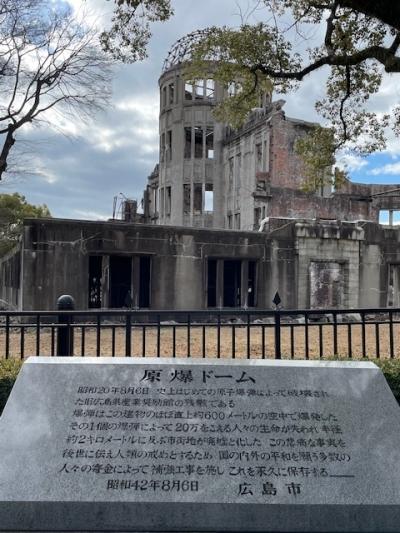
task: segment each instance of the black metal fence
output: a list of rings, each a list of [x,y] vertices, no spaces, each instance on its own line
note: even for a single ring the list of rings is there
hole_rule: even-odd
[[[129,310],[22,312],[0,312],[0,358],[22,358],[41,355],[49,356],[64,355],[86,356],[169,357],[236,358],[295,358],[310,359],[336,357],[359,358],[400,358],[400,308],[372,309],[278,310],[235,310],[177,311]]]

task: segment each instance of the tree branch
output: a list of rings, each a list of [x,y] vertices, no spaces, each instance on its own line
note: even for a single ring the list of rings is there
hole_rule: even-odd
[[[339,54],[337,55],[326,55],[309,64],[301,70],[289,72],[288,71],[272,69],[264,64],[258,64],[251,67],[251,71],[259,70],[268,76],[274,79],[283,79],[300,81],[306,76],[312,72],[326,65],[331,66],[354,66],[368,59],[374,59],[383,65],[386,72],[400,72],[400,57],[398,57],[388,48],[381,46],[371,46],[350,55]]]
[[[400,31],[400,3],[396,0],[383,1],[379,0],[339,0],[339,4],[343,7],[358,11],[370,17],[373,17]]]

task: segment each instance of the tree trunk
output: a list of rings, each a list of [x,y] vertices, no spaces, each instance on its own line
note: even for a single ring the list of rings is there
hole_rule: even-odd
[[[0,155],[0,181],[3,175],[7,168],[7,160],[11,149],[15,142],[15,138],[13,136],[14,132],[14,128],[9,124],[6,137]]]
[[[374,17],[380,20],[398,30],[400,30],[400,2],[397,0],[339,0],[340,5],[359,11],[368,16]]]

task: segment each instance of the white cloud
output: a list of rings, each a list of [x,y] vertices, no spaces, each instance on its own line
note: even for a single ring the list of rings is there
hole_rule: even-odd
[[[149,46],[149,58],[145,62],[120,66],[115,69],[112,106],[103,113],[96,115],[91,122],[82,123],[77,117],[62,117],[56,112],[47,115],[48,123],[41,131],[27,125],[25,139],[33,139],[32,152],[40,154],[40,161],[30,160],[30,168],[41,171],[40,176],[18,181],[18,190],[26,195],[30,203],[47,203],[54,216],[102,219],[111,217],[113,196],[122,190],[128,196],[140,198],[146,179],[158,160],[158,131],[159,97],[157,81],[161,73],[161,67],[171,45],[179,38],[193,30],[215,24],[237,25],[240,21],[238,14],[240,5],[245,13],[249,8],[249,0],[203,0],[200,6],[198,0],[172,0],[176,15],[168,23],[153,25],[154,34]],[[327,69],[322,69],[304,80],[300,85],[299,91],[283,97],[287,102],[284,109],[289,116],[310,121],[319,121],[313,105],[315,101],[323,95]],[[54,0],[54,2],[68,2],[79,16],[88,11],[87,22],[102,27],[109,25],[115,4],[114,0]],[[396,102],[400,101],[400,87],[397,81],[398,76],[385,76],[382,90],[371,99],[371,107],[380,112],[390,110]],[[400,155],[400,142],[391,134],[385,154],[386,160],[379,164],[396,163],[396,157]],[[349,170],[372,170],[372,163],[356,157],[347,157],[344,161]],[[311,28],[317,34],[309,36],[312,41],[305,42],[307,46],[320,36],[319,29]],[[294,42],[296,49],[304,50],[304,42],[300,39]],[[40,140],[38,131],[49,137],[49,139]],[[263,12],[256,12],[253,18],[263,18]],[[375,175],[382,174],[381,169],[375,169]]]
[[[73,215],[75,218],[87,220],[107,220],[111,216],[101,212],[82,210],[75,209],[74,211],[73,209]]]
[[[376,176],[381,175],[400,175],[400,162],[396,163],[387,164],[381,167],[377,167],[369,171],[368,174]]]
[[[40,169],[40,171],[39,171],[44,180],[49,184],[53,184],[57,182],[59,178],[55,173],[49,170],[45,169]]]
[[[158,121],[159,108],[158,99],[158,93],[152,90],[150,95],[139,95],[132,98],[128,98],[122,99],[116,102],[115,108],[124,111],[133,111],[141,115],[144,119],[149,120],[153,120]]]
[[[337,158],[337,163],[340,168],[345,169],[349,171],[357,171],[364,167],[368,165],[368,162],[363,158],[359,156],[352,154],[343,154]]]
[[[87,0],[83,3],[82,0],[65,0],[71,7],[76,17],[85,21],[86,25],[93,27],[104,27],[111,18],[114,6],[114,3],[103,0]]]

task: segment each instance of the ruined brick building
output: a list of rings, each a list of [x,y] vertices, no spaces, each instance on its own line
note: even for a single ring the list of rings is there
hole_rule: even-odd
[[[366,185],[347,182],[338,192],[325,188],[314,193],[305,193],[301,188],[304,177],[302,163],[293,150],[297,138],[305,134],[313,124],[286,117],[283,101],[274,102],[267,97],[238,132],[215,121],[211,112],[226,90],[210,79],[188,84],[183,77],[182,62],[185,58],[185,39],[171,50],[160,78],[160,158],[146,186],[143,215],[137,215],[133,204],[126,205],[124,219],[104,222],[52,219],[26,220],[20,245],[0,261],[0,298],[21,309],[53,309],[58,295],[66,293],[74,296],[78,309],[135,307],[159,309],[270,308],[275,291],[279,291],[284,308],[343,308],[400,306],[400,227],[393,226],[393,212],[400,209],[400,185]],[[379,212],[389,211],[389,225],[379,225]]]
[[[185,82],[183,68],[186,56],[188,36],[177,43],[170,51],[159,80],[160,94],[160,159],[149,179],[145,195],[145,220],[151,224],[248,230],[259,229],[261,220],[270,217],[353,221],[364,220],[378,222],[380,209],[398,209],[398,201],[384,194],[394,186],[367,186],[348,182],[337,192],[326,186],[312,194],[303,192],[304,172],[302,161],[295,152],[296,140],[308,133],[315,124],[287,117],[284,111],[284,99],[273,103],[267,95],[259,108],[254,109],[247,121],[239,131],[234,131],[225,124],[216,122],[213,116],[213,109],[230,91],[211,79],[199,80],[193,85]]]

